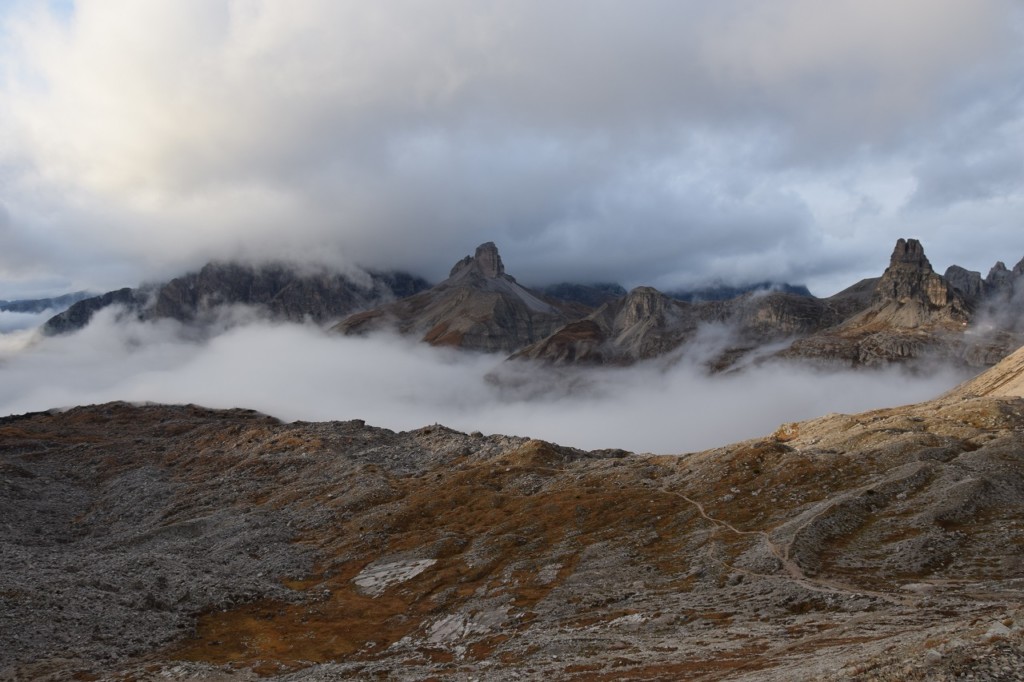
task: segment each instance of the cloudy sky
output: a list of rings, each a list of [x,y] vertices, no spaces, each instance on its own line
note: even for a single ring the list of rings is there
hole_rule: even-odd
[[[527,1],[454,0],[370,2],[339,0],[96,0],[51,2],[4,1],[0,10],[0,298],[29,297],[80,288],[106,289],[176,274],[214,258],[288,258],[411,270],[436,280],[481,241],[497,241],[509,271],[528,284],[567,280],[611,280],[670,288],[717,278],[732,282],[770,278],[806,283],[821,296],[883,269],[896,237],[919,237],[938,270],[954,262],[984,272],[999,258],[1013,264],[1024,255],[1024,14],[1015,0],[559,0]]]

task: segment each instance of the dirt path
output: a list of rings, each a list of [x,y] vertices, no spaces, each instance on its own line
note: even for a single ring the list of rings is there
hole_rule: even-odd
[[[864,589],[859,587],[831,580],[812,578],[806,575],[801,568],[789,555],[789,546],[781,546],[775,542],[767,531],[758,530],[750,531],[740,530],[728,522],[709,515],[699,501],[677,491],[661,488],[662,491],[680,498],[692,505],[704,519],[716,526],[725,529],[739,536],[759,536],[764,542],[771,553],[779,562],[789,579],[812,591],[831,593],[841,593],[856,596],[871,596],[893,604],[907,606],[912,605],[912,600],[887,593]],[[729,565],[729,568],[745,574],[766,578],[781,577],[761,574]]]

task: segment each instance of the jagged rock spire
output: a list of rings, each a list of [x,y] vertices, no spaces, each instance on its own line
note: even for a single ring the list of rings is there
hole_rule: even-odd
[[[900,264],[910,265],[923,271],[932,272],[932,266],[925,255],[923,247],[918,239],[906,239],[900,238],[897,242],[890,260],[890,267]]]
[[[496,246],[493,242],[487,242],[477,247],[474,258],[474,260],[479,267],[484,276],[492,278],[505,274],[504,266],[501,259]]]
[[[492,242],[487,242],[478,246],[474,256],[467,256],[454,265],[449,276],[452,277],[468,268],[472,268],[485,277],[490,278],[496,278],[505,275],[504,267],[496,245]]]
[[[874,296],[875,306],[895,305],[904,309],[889,321],[898,326],[915,327],[930,319],[941,317],[959,321],[966,320],[965,304],[961,295],[944,279],[934,272],[921,244],[917,239],[900,239],[897,242],[888,267],[877,285]]]

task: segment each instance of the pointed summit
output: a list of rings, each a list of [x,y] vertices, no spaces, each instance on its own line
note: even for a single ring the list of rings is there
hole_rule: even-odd
[[[496,246],[493,242],[487,242],[477,247],[474,256],[467,256],[454,265],[448,277],[454,277],[460,273],[468,271],[476,272],[486,278],[497,278],[505,275],[504,266]]]
[[[984,281],[986,293],[991,297],[1009,297],[1012,291],[1014,275],[1006,266],[1003,261],[998,261],[990,270]]]
[[[852,364],[869,366],[913,360],[931,355],[937,357],[963,351],[959,339],[971,313],[963,294],[946,279],[934,272],[919,241],[914,239],[898,239],[889,265],[875,287],[869,306],[835,327],[793,343],[781,356],[845,360]],[[980,274],[958,268],[952,271],[966,289]]]
[[[955,311],[953,317],[961,317],[962,302],[959,296],[940,275],[934,272],[919,241],[915,239],[901,239],[897,241],[888,267],[879,281],[874,294],[875,305],[895,304],[901,307],[913,304],[924,317],[916,313],[910,316],[902,315],[898,326],[916,327],[932,316],[928,311],[946,310],[951,305]]]
[[[494,278],[505,274],[504,266],[501,259],[496,246],[493,242],[487,242],[478,246],[475,253],[474,260],[484,276]]]
[[[923,247],[918,239],[906,239],[900,238],[897,242],[890,260],[890,267],[901,265],[909,265],[921,270],[928,272],[932,272],[932,266],[925,255]]]
[[[514,278],[506,273],[497,248],[492,241],[478,246],[473,256],[467,256],[456,263],[447,279],[428,290],[413,296],[350,316],[332,328],[344,334],[361,334],[387,328],[406,334],[419,335],[424,342],[439,346],[452,346],[474,350],[511,352],[546,336],[569,321],[569,314],[575,314],[574,309],[557,307],[534,292],[518,284]]]

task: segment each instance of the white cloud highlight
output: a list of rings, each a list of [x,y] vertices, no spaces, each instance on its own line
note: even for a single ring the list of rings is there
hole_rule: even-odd
[[[250,0],[80,0],[69,15],[51,13],[45,3],[18,2],[0,16],[5,41],[0,49],[0,199],[10,215],[10,228],[0,231],[0,288],[18,272],[61,273],[85,288],[111,288],[175,274],[213,258],[279,256],[410,269],[438,279],[459,255],[485,240],[496,240],[523,280],[616,279],[628,284],[784,278],[833,289],[878,270],[860,257],[876,248],[883,258],[897,236],[920,236],[930,248],[955,249],[953,229],[935,225],[934,208],[956,203],[964,224],[984,222],[1011,254],[1024,253],[1018,165],[998,155],[1021,120],[1021,10],[1011,0],[834,0],[618,2],[566,0],[552,2],[303,0],[285,3]],[[934,153],[935,142],[980,116],[968,155]],[[921,184],[925,205],[897,201],[872,180],[895,169],[899,186]],[[822,203],[879,207],[881,211],[821,214]]]

